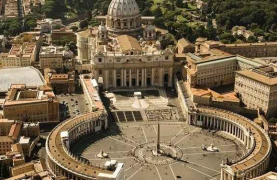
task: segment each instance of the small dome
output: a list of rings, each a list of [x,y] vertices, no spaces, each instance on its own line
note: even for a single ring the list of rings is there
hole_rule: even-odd
[[[107,29],[105,25],[104,26],[102,22],[100,26],[99,24],[98,31],[99,32],[107,32]]]
[[[67,58],[73,58],[74,55],[72,51],[70,51],[68,47],[66,48],[64,48],[66,49],[62,51],[64,57]]]
[[[161,43],[158,39],[158,41],[156,41],[156,45],[159,46],[161,45]]]
[[[155,26],[151,24],[147,25],[146,24],[145,31],[154,31],[155,30]]]
[[[112,0],[112,1],[109,6],[108,12],[108,16],[115,17],[131,17],[139,15],[139,9],[138,5],[135,0]]]

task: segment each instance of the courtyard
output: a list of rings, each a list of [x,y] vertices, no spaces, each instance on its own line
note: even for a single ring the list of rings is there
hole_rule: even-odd
[[[119,123],[128,122],[140,122],[144,121],[144,122],[160,120],[161,121],[180,121],[184,120],[181,111],[177,95],[172,88],[168,89],[151,87],[152,88],[144,88],[124,89],[120,89],[109,92],[107,92],[105,96],[110,98],[110,108],[114,121]],[[135,93],[141,93],[141,96],[139,97],[134,96]]]
[[[160,180],[171,180],[184,179],[193,180],[220,179],[220,164],[227,159],[236,159],[241,156],[245,151],[242,147],[238,145],[234,141],[217,136],[215,132],[188,125],[183,122],[160,122],[160,137],[161,147],[165,149],[170,148],[177,152],[178,158],[167,157],[163,156],[159,157],[152,157],[151,148],[156,146],[157,138],[157,122],[147,122],[135,123],[129,122],[127,123],[114,123],[106,130],[89,136],[84,138],[72,147],[71,151],[75,154],[89,160],[94,165],[99,166],[103,166],[107,160],[111,159],[126,163],[125,164],[124,172],[126,180],[139,180],[143,179]],[[210,152],[203,150],[203,146],[209,146],[212,144],[218,148],[218,152]],[[102,159],[98,157],[99,152],[105,152],[109,157]]]

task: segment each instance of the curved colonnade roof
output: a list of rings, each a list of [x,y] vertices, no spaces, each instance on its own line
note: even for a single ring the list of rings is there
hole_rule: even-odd
[[[253,167],[262,161],[268,154],[271,150],[271,143],[269,137],[263,129],[256,124],[250,120],[244,117],[229,111],[213,108],[202,106],[200,106],[197,108],[200,113],[207,113],[216,116],[228,119],[239,124],[240,124],[247,129],[250,130],[255,140],[255,147],[252,153],[248,156],[242,160],[236,163],[231,165],[231,169],[236,172],[237,171],[244,171],[252,167]]]
[[[61,138],[60,136],[61,132],[70,130],[73,127],[87,119],[95,118],[95,120],[99,120],[97,119],[102,115],[103,111],[97,111],[73,118],[58,125],[49,135],[47,140],[49,149],[48,150],[52,157],[61,165],[65,168],[74,172],[77,174],[80,174],[88,177],[95,178],[96,178],[99,173],[113,174],[112,173],[114,172],[97,167],[85,164],[73,158],[65,151],[63,147]]]

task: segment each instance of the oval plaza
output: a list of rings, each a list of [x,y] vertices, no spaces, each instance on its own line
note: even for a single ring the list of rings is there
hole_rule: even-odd
[[[93,76],[96,80],[103,79],[103,88],[106,89],[120,87],[140,87],[153,86],[160,87],[173,85],[173,60],[174,52],[168,47],[163,49],[160,43],[157,39],[156,29],[153,23],[153,17],[141,17],[137,3],[133,0],[112,0],[108,12],[107,16],[97,17],[101,24],[98,28],[91,29],[79,33],[77,38],[78,44],[78,58],[81,63],[78,70],[93,72]],[[225,110],[198,105],[199,106],[193,106],[177,86],[176,91],[181,93],[180,101],[184,102],[181,106],[184,112],[186,121],[188,125],[216,132],[225,138],[236,142],[245,149],[245,153],[237,159],[225,159],[220,165],[220,180],[242,180],[251,179],[263,175],[267,171],[269,163],[272,147],[270,139],[267,133],[259,126],[247,118],[235,113]],[[90,161],[72,152],[72,148],[79,141],[88,136],[93,136],[108,128],[108,116],[100,98],[93,99],[95,95],[90,94],[90,91],[86,89],[86,83],[82,82],[82,85],[85,90],[86,98],[90,99],[89,104],[91,108],[91,112],[65,121],[59,124],[50,134],[47,139],[46,145],[47,159],[47,165],[54,176],[64,176],[68,179],[79,180],[101,179],[106,180],[121,180],[125,179],[124,173],[127,168],[124,163],[112,159],[106,160],[105,165],[101,166],[97,166]],[[174,154],[169,157],[177,161],[179,157]],[[163,156],[163,152],[154,152],[159,156]],[[167,148],[172,145],[166,144]],[[100,154],[105,156],[105,153]]]

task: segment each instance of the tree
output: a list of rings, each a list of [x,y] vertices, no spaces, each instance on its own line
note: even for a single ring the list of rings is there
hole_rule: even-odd
[[[215,28],[212,27],[214,26],[210,26],[207,28],[208,34],[208,39],[215,40],[216,40],[217,33]]]
[[[90,22],[89,20],[89,25],[93,27],[98,26],[100,25],[99,21],[98,21],[94,18],[92,18]]]
[[[24,17],[25,23],[25,30],[28,30],[26,31],[34,29],[37,25],[36,20],[37,22],[37,17],[35,15],[31,14],[32,15],[28,15]]]
[[[82,20],[79,25],[80,29],[82,29],[88,26],[88,21],[86,20]]]
[[[153,12],[154,16],[158,18],[162,17],[163,15],[163,14],[162,10],[160,6],[158,6]]]
[[[273,118],[271,118],[267,121],[270,123],[277,123],[277,118],[271,117]]]
[[[277,36],[273,34],[269,34],[267,38],[267,40],[273,42],[273,41],[277,41]]]
[[[258,41],[256,37],[254,36],[250,36],[249,38],[248,36],[247,42],[250,43],[254,43]]]
[[[18,21],[17,19],[12,19],[7,22],[8,26],[8,28],[9,34],[14,36],[20,33],[21,29],[21,25]]]
[[[275,30],[276,32],[277,26],[275,22],[273,25],[272,23],[270,30],[274,32]]]
[[[183,6],[183,0],[176,0],[176,6],[180,8],[184,7]]]
[[[2,163],[0,165],[0,178],[7,179],[5,178],[9,178],[9,174],[8,167],[6,164]]]
[[[222,43],[226,43],[229,44],[227,43],[232,43],[236,40],[235,39],[232,34],[228,32],[225,32],[219,36],[220,41],[224,42]]]
[[[79,29],[78,28],[77,26],[72,26],[71,29],[72,30],[75,32]]]
[[[60,24],[56,24],[54,27],[54,29],[61,29],[61,25]]]
[[[42,9],[42,12],[47,16],[45,17],[50,17],[51,16],[51,12],[52,12],[54,8],[55,2],[51,0],[46,0],[45,4],[43,5],[41,11]]]
[[[183,8],[188,8],[188,3],[186,1],[183,5]]]
[[[142,11],[141,15],[146,16],[152,16],[152,13],[149,7],[147,7]]]

